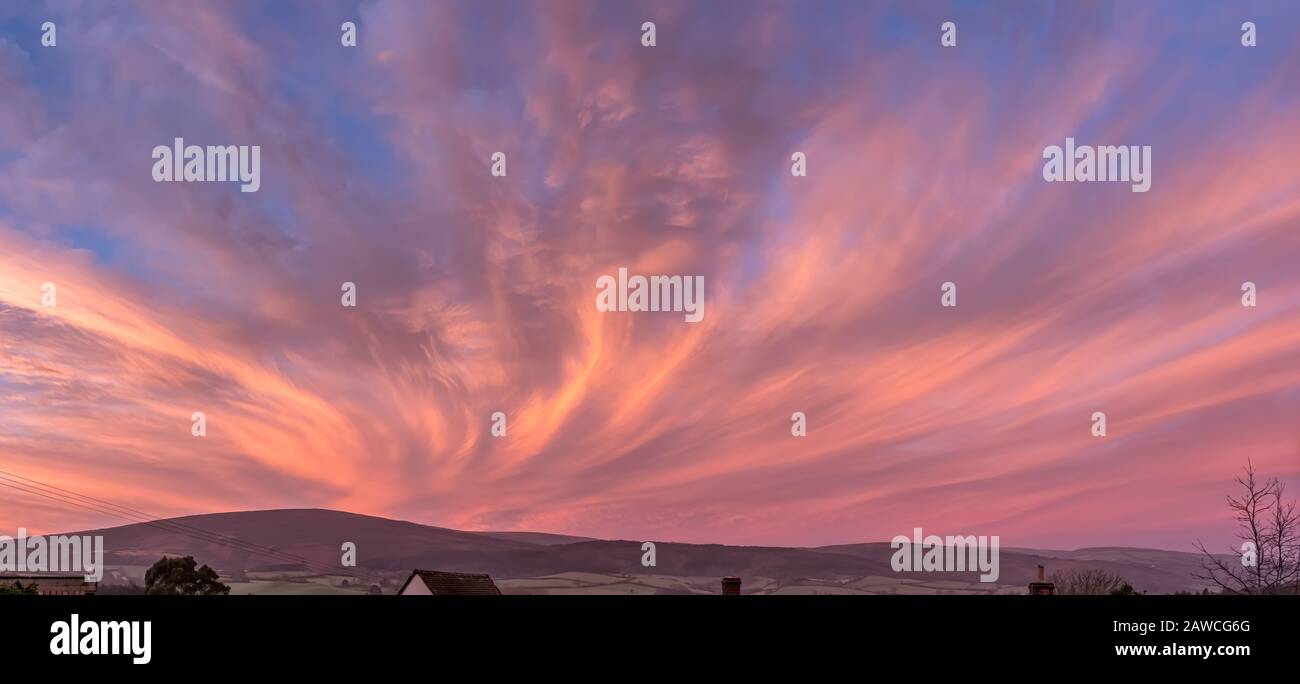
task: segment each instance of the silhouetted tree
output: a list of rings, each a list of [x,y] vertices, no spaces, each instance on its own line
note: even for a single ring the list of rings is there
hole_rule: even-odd
[[[1253,465],[1248,461],[1243,474],[1234,479],[1243,491],[1239,496],[1227,496],[1227,503],[1239,527],[1237,536],[1241,543],[1238,549],[1229,548],[1230,559],[1210,553],[1198,539],[1196,546],[1203,554],[1202,571],[1194,576],[1214,583],[1226,593],[1245,594],[1273,594],[1289,590],[1294,591],[1300,584],[1300,515],[1295,508],[1295,501],[1283,501],[1284,485],[1276,478],[1258,479]]]
[[[1104,595],[1120,593],[1123,588],[1127,587],[1128,593],[1133,594],[1137,593],[1121,576],[1101,569],[1086,569],[1080,569],[1052,573],[1048,580],[1055,585],[1055,593],[1063,595]]]
[[[224,595],[229,593],[229,587],[219,581],[218,574],[206,564],[196,569],[196,560],[191,556],[171,558],[165,556],[148,569],[145,575],[145,593],[152,595]]]
[[[8,582],[0,580],[0,595],[38,595],[38,589],[36,584],[29,584],[25,587],[20,581]]]

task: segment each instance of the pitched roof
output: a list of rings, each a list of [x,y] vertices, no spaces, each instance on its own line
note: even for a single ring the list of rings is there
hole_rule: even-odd
[[[418,576],[433,595],[501,595],[500,591],[494,583],[488,574],[472,574],[422,570],[416,569],[404,584],[400,593],[405,590],[412,580]]]

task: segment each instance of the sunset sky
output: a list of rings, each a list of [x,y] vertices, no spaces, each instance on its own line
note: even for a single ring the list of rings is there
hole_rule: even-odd
[[[653,2],[597,1],[5,2],[0,2],[0,468],[163,516],[284,507],[325,507],[463,529],[530,530],[624,539],[805,546],[874,540],[912,533],[1000,535],[1003,547],[1146,546],[1189,551],[1197,538],[1226,548],[1233,525],[1222,500],[1247,459],[1300,494],[1300,5],[1284,2]],[[595,280],[623,266],[633,273],[704,275],[706,317],[693,325],[677,313],[600,313]],[[154,183],[151,150],[178,137],[197,145],[260,145],[261,191],[243,194],[233,183]],[[1151,191],[1133,194],[1126,183],[1045,183],[1042,150],[1071,137],[1084,144],[1152,146]],[[122,521],[0,488],[0,533],[85,529]],[[957,22],[958,46],[939,47],[940,23]],[[341,22],[358,23],[358,47],[340,46]],[[56,21],[58,47],[41,47],[41,22]],[[1240,24],[1257,23],[1259,46],[1242,48]],[[958,307],[939,306],[944,281],[958,284]],[[1242,282],[1258,284],[1258,307],[1240,305]],[[357,283],[357,308],[340,305],[342,282]],[[808,437],[790,435],[793,411],[807,413]],[[1090,435],[1092,412],[1108,414],[1107,437]],[[488,173],[495,151],[508,155],[507,178]],[[192,412],[207,414],[207,437],[190,436]],[[492,412],[507,413],[507,436],[490,436]],[[657,23],[657,46],[641,46],[641,22]],[[807,154],[808,176],[790,176],[793,152]],[[57,307],[42,306],[42,283],[57,285]]]

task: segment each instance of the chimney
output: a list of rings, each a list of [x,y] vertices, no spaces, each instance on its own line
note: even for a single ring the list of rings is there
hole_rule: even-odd
[[[1028,593],[1031,595],[1054,595],[1054,584],[1045,580],[1045,568],[1041,564],[1037,566],[1037,581],[1031,582],[1028,586]]]
[[[742,581],[740,577],[734,576],[728,576],[722,578],[721,582],[723,595],[740,595]]]

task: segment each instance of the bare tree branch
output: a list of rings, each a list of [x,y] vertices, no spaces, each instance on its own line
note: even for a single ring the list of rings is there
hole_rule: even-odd
[[[1108,595],[1121,589],[1127,582],[1120,575],[1100,569],[1079,569],[1052,573],[1048,580],[1055,585],[1056,593],[1064,595]]]
[[[1243,491],[1239,496],[1227,496],[1227,504],[1239,526],[1238,537],[1242,542],[1241,549],[1231,549],[1228,557],[1211,554],[1200,541],[1195,544],[1205,557],[1202,562],[1202,572],[1194,574],[1196,578],[1211,582],[1227,593],[1254,594],[1269,594],[1291,589],[1300,590],[1300,512],[1296,511],[1295,501],[1284,501],[1284,486],[1277,478],[1259,479],[1252,464],[1249,460],[1243,474],[1233,480]]]

